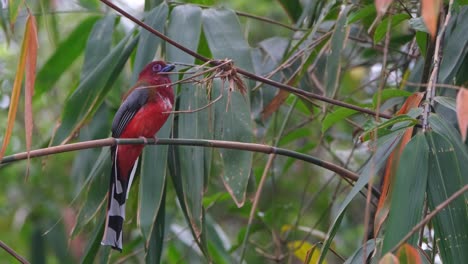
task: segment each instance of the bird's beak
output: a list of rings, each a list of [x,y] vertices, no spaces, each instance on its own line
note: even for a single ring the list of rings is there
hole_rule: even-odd
[[[159,72],[168,72],[172,71],[175,67],[175,65],[169,64],[168,64]]]

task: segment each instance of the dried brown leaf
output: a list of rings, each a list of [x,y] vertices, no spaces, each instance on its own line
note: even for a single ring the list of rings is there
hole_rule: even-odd
[[[430,36],[434,39],[436,35],[437,31],[437,26],[439,13],[441,4],[441,0],[422,0],[421,5],[421,14],[424,22],[429,32]]]
[[[460,89],[457,96],[456,101],[456,112],[461,134],[462,140],[463,142],[466,141],[467,136],[468,122],[468,89]]]

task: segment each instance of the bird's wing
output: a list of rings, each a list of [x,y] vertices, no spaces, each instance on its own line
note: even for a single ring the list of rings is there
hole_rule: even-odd
[[[139,89],[140,86],[143,87],[142,85],[137,86],[126,98],[120,107],[115,115],[112,125],[112,137],[116,138],[120,137],[125,128],[142,106],[146,104],[148,97],[148,93],[149,93],[148,89],[143,88]]]

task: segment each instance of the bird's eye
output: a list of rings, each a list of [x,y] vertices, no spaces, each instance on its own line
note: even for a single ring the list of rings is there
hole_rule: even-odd
[[[152,68],[153,72],[157,72],[161,71],[161,65],[159,64],[154,64]]]

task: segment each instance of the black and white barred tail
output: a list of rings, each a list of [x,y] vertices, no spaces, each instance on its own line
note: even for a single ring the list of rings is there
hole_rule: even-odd
[[[108,198],[108,205],[107,212],[104,235],[101,244],[104,245],[110,245],[114,249],[122,251],[122,235],[123,223],[125,219],[125,204],[136,170],[138,163],[138,159],[136,160],[130,173],[129,177],[123,177],[120,175],[117,161],[118,146],[111,149],[112,155],[112,164],[110,184]],[[127,181],[124,179],[130,179]]]

